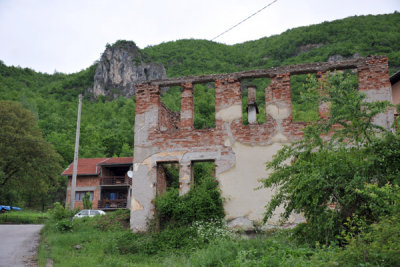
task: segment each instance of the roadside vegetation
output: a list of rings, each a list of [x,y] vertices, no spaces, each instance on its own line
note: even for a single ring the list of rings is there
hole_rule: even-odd
[[[22,210],[24,211],[10,211],[2,213],[0,213],[0,224],[43,224],[48,220],[49,216],[47,212],[43,212],[27,210]]]
[[[77,219],[73,220],[73,226],[70,230],[62,231],[56,229],[55,224],[46,224],[42,236],[42,241],[39,251],[39,266],[45,266],[48,258],[52,259],[54,266],[252,266],[256,265],[271,266],[308,266],[312,263],[323,265],[330,262],[335,266],[335,258],[330,258],[336,250],[328,248],[313,248],[306,245],[298,245],[290,238],[291,232],[285,231],[261,235],[253,239],[231,232],[219,221],[197,222],[188,227],[180,228],[165,229],[159,233],[135,234],[124,228],[123,226],[129,215],[123,212],[116,212],[100,217]]]
[[[349,239],[350,243],[344,248],[335,244],[323,245],[318,243],[310,244],[298,241],[296,230],[283,230],[268,232],[258,232],[256,238],[250,238],[239,233],[232,233],[219,221],[197,222],[188,227],[167,229],[157,233],[135,234],[131,232],[126,227],[129,216],[128,212],[114,212],[101,217],[74,219],[72,228],[63,230],[56,227],[56,223],[48,222],[42,232],[42,239],[39,251],[38,260],[39,266],[46,266],[48,259],[52,260],[54,266],[395,266],[399,261],[399,226],[398,219],[388,219],[374,225],[370,231],[353,239]]]
[[[285,265],[308,266],[312,264],[322,265],[330,262],[334,266],[336,258],[331,258],[332,254],[338,252],[338,248],[319,247],[315,248],[306,244],[299,245],[292,237],[292,231],[259,232],[256,238],[250,238],[242,233],[233,232],[229,230],[221,217],[221,205],[213,205],[214,198],[219,198],[219,191],[210,176],[205,175],[186,197],[175,196],[174,187],[157,199],[158,220],[162,222],[161,227],[155,220],[151,224],[151,230],[146,233],[132,233],[129,229],[129,211],[123,210],[110,212],[106,215],[88,218],[71,219],[75,211],[70,211],[58,203],[50,213],[50,218],[43,229],[38,258],[39,266],[45,266],[50,258],[54,266],[252,266],[257,265],[270,266]],[[192,207],[201,208],[203,212],[196,212]],[[206,210],[210,204],[216,208]],[[209,189],[206,193],[205,186]]]

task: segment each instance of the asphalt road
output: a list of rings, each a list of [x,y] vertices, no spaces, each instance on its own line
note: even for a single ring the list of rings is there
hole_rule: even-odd
[[[33,260],[36,253],[39,240],[40,236],[39,234],[41,229],[44,225],[0,225],[0,267],[32,266],[37,266]]]

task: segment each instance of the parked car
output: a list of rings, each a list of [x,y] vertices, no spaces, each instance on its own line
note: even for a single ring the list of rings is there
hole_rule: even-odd
[[[104,211],[100,210],[90,210],[84,209],[86,210],[81,210],[81,211],[74,215],[74,218],[91,217],[93,217],[97,215],[105,215],[106,213]]]

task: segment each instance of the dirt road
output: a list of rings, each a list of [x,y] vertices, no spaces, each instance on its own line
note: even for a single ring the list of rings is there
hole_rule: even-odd
[[[43,225],[0,225],[0,267],[19,266],[35,266],[35,262],[32,260],[36,254],[36,252],[39,240],[39,233]]]

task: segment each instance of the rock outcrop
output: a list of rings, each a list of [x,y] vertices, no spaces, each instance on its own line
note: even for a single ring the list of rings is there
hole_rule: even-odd
[[[118,41],[111,46],[108,45],[98,64],[94,78],[94,86],[87,91],[92,94],[94,98],[103,95],[110,99],[114,99],[120,96],[130,97],[136,93],[136,86],[137,84],[147,80],[162,79],[166,78],[166,72],[164,67],[162,64],[151,62],[147,56],[141,52],[134,42],[124,41]]]

